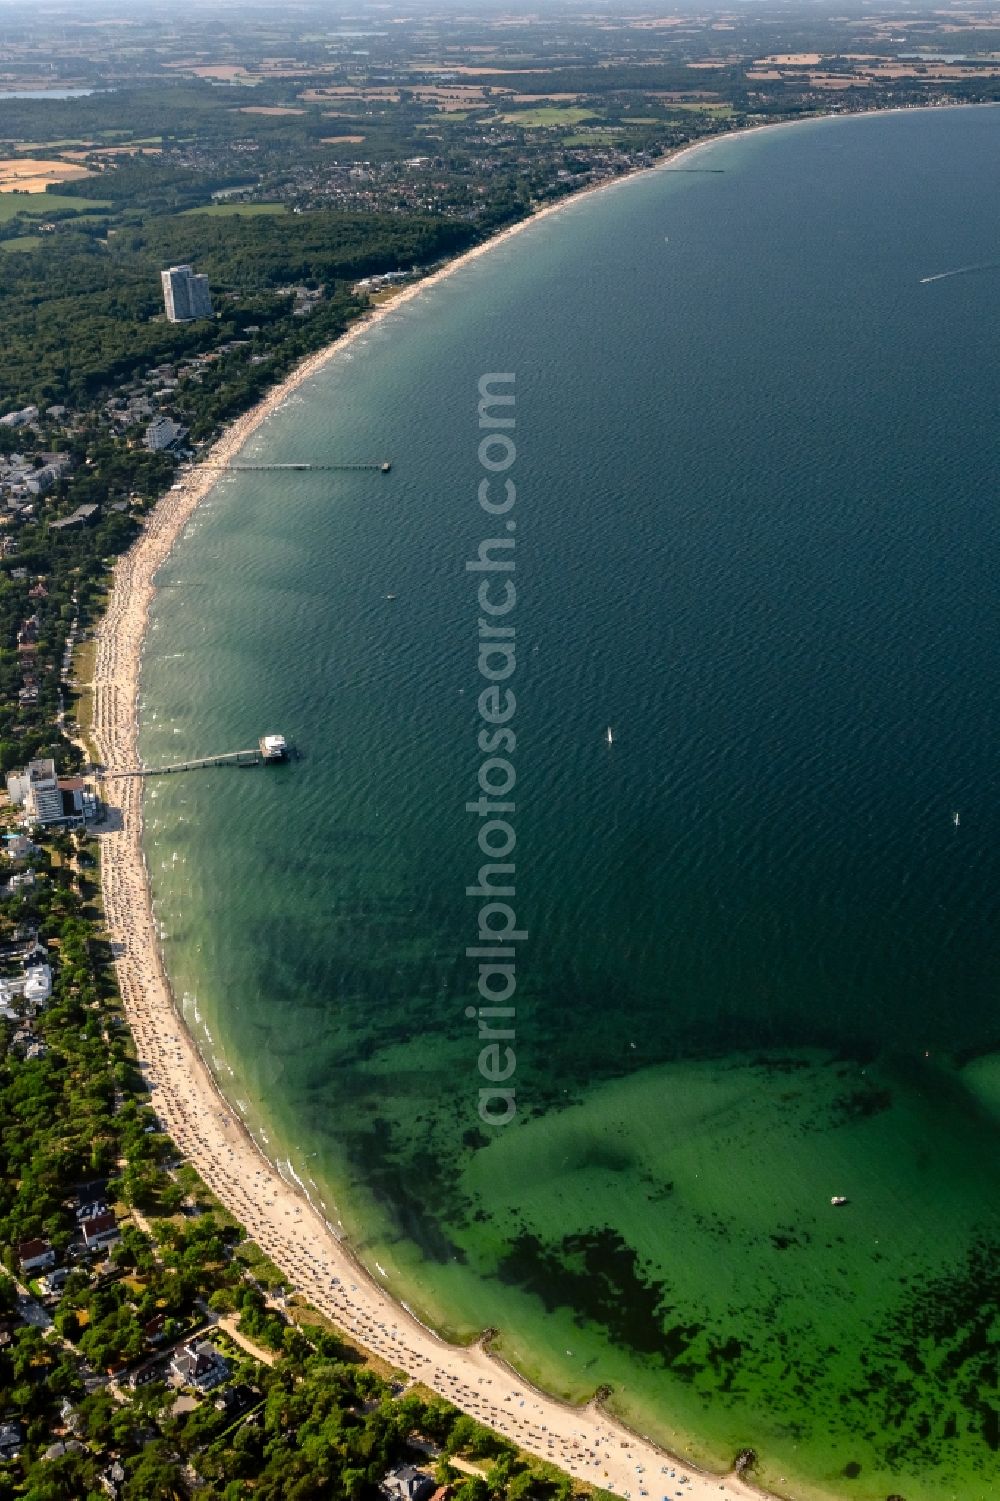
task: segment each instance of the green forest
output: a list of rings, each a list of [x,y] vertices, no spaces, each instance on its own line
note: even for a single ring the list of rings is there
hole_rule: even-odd
[[[246,324],[269,325],[269,348],[289,337],[293,358],[330,341],[360,309],[350,296],[350,283],[368,274],[427,264],[463,248],[473,238],[469,226],[428,219],[327,213],[281,218],[159,217],[109,234],[106,243],[86,230],[70,230],[45,241],[37,250],[0,258],[0,407],[89,404],[105,390],[158,363],[209,350],[228,338],[239,337]],[[193,263],[210,275],[216,320],[172,325],[163,318],[159,270],[180,261]],[[299,284],[327,288],[325,315],[290,323],[288,299],[273,296],[274,289]]]

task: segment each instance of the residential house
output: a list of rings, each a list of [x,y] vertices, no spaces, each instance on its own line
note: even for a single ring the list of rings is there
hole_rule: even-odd
[[[8,413],[0,419],[0,426],[14,428],[25,426],[37,420],[39,414],[37,406],[30,405],[22,409]]]
[[[131,1370],[125,1379],[125,1384],[132,1390],[137,1390],[152,1383],[165,1381],[167,1373],[167,1366],[165,1358],[161,1356],[144,1362]]]
[[[147,1343],[155,1346],[163,1342],[166,1317],[163,1313],[159,1313],[143,1325],[143,1333]]]
[[[429,1474],[410,1465],[403,1465],[386,1474],[379,1488],[387,1501],[428,1501],[437,1488],[434,1480]]]
[[[14,1021],[24,1021],[26,1013],[33,1016],[51,995],[51,972],[47,965],[34,965],[23,975],[0,977],[0,1009],[7,1018]],[[16,1045],[27,1047],[34,1039],[30,1026],[21,1029],[13,1040]],[[29,983],[28,975],[32,976],[30,993],[25,995]],[[15,1003],[25,1001],[25,1005],[20,1007]],[[12,883],[19,879],[15,876]]]
[[[26,1001],[33,1006],[40,1006],[50,999],[52,992],[52,973],[49,964],[38,964],[26,968],[23,993]],[[16,875],[12,879],[12,883],[17,879]]]
[[[9,834],[4,836],[5,852],[9,859],[15,860],[29,857],[34,854],[38,853],[38,847],[24,834]]]
[[[245,1383],[238,1383],[222,1390],[214,1400],[213,1406],[217,1410],[233,1420],[252,1405],[260,1393]]]
[[[17,1252],[21,1270],[26,1273],[47,1269],[55,1265],[56,1255],[48,1239],[32,1238],[18,1244]]]
[[[25,1061],[35,1061],[45,1057],[48,1050],[46,1044],[36,1037],[27,1029],[18,1029],[11,1041],[11,1052],[20,1057]]]
[[[65,1429],[73,1434],[78,1433],[80,1422],[80,1413],[68,1397],[64,1397],[60,1406],[60,1419]]]
[[[79,1222],[105,1212],[108,1207],[108,1191],[109,1181],[107,1177],[100,1177],[77,1185],[74,1191],[77,1203],[76,1218]]]
[[[26,477],[24,483],[28,493],[37,496],[45,493],[56,485],[69,466],[69,457],[64,454],[49,454],[45,456],[46,462],[40,467],[31,471]]]
[[[86,1248],[90,1250],[102,1249],[116,1242],[121,1236],[114,1213],[110,1211],[105,1211],[81,1222],[81,1230]]]
[[[0,1421],[0,1459],[7,1461],[14,1460],[19,1457],[24,1441],[23,1431],[19,1422],[15,1420]]]
[[[38,931],[36,926],[28,923],[15,928],[8,942],[0,943],[0,963],[17,962],[27,964],[39,961],[45,962],[47,958],[47,950],[38,940]]]
[[[122,1494],[126,1478],[124,1469],[120,1461],[115,1460],[106,1470],[102,1471],[99,1477],[100,1484],[112,1501],[117,1501]]]
[[[199,1391],[206,1392],[219,1385],[229,1377],[229,1366],[224,1357],[207,1341],[187,1343],[170,1362],[171,1373],[183,1384],[195,1387]]]
[[[31,1026],[17,1028],[11,1037],[9,1047],[11,1053],[22,1059],[26,1054],[27,1050],[35,1040],[35,1035]]]
[[[73,1452],[87,1452],[84,1445],[74,1438],[66,1440],[58,1440],[46,1449],[41,1458],[46,1461],[53,1461]]]

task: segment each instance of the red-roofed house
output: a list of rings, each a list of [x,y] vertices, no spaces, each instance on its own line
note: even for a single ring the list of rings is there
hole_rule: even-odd
[[[81,1229],[86,1247],[91,1250],[102,1248],[119,1239],[120,1233],[113,1212],[107,1211],[82,1222]]]
[[[17,1246],[18,1257],[22,1271],[29,1272],[51,1268],[55,1263],[56,1255],[48,1240],[37,1238],[33,1238],[22,1242]]]

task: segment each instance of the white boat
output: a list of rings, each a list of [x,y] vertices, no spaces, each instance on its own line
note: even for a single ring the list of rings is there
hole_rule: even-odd
[[[848,1204],[848,1196],[839,1195],[831,1197],[830,1204],[835,1207],[839,1207]]]
[[[609,746],[613,744],[613,734],[612,727],[608,726],[606,730],[606,741]]]
[[[956,810],[952,815],[953,826],[958,827],[960,824],[960,813]]]

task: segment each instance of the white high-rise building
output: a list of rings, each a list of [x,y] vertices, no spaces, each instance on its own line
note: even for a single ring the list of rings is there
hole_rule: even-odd
[[[155,418],[146,428],[144,440],[145,447],[151,451],[160,451],[170,447],[186,434],[187,429],[174,421],[161,414]]]
[[[207,275],[194,273],[190,265],[179,265],[163,271],[161,277],[166,314],[171,323],[212,317],[212,308]]]
[[[56,774],[54,759],[40,758],[30,762],[24,771],[10,773],[7,778],[8,794],[13,805],[24,807],[26,821],[43,825],[62,821],[64,817],[63,799]]]

